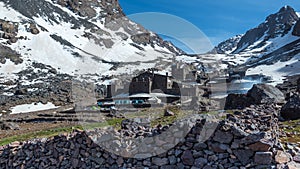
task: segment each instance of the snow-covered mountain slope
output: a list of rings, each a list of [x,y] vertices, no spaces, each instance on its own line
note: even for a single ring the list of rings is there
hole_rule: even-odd
[[[221,60],[226,64],[233,66],[237,69],[242,70],[248,70],[245,74],[259,74],[261,73],[273,77],[274,83],[281,83],[285,76],[300,73],[299,67],[293,67],[298,71],[291,71],[286,69],[290,64],[295,65],[295,62],[299,61],[297,58],[300,51],[300,22],[298,13],[295,12],[293,8],[289,6],[286,6],[281,8],[278,12],[267,17],[265,21],[255,28],[249,30],[244,35],[235,37],[220,43],[214,50],[221,55],[218,55]]]
[[[264,22],[260,24],[255,28],[251,29],[242,35],[238,35],[225,41],[220,43],[215,49],[219,54],[232,54],[251,53],[255,54],[256,53],[267,53],[279,48],[291,42],[292,42],[298,38],[293,32],[295,31],[295,26],[299,18],[297,14],[291,6],[285,6],[280,9],[277,13],[269,15]]]
[[[251,52],[255,53],[256,52],[266,52],[274,50],[277,47],[272,42],[277,40],[278,38],[283,37],[290,34],[290,32],[293,28],[294,24],[299,20],[299,18],[294,10],[294,9],[289,6],[285,6],[280,9],[277,13],[269,15],[266,19],[265,22],[261,23],[258,27],[252,29],[246,32],[237,45],[237,49],[231,53]]]
[[[214,48],[210,53],[225,54],[229,54],[236,50],[237,46],[243,35],[237,35],[233,37],[222,42],[215,47]]]
[[[8,47],[20,55],[23,63],[16,63],[15,73],[20,69],[31,66],[33,62],[49,65],[58,71],[58,73],[66,73],[72,75],[77,74],[81,75],[86,74],[92,74],[107,75],[119,73],[128,73],[138,69],[142,69],[154,66],[158,59],[163,59],[168,60],[174,56],[183,52],[171,44],[164,41],[154,33],[146,30],[141,26],[129,20],[123,13],[121,8],[116,0],[10,0],[0,0],[0,25],[2,25],[0,32],[1,37],[0,39],[1,45]],[[2,77],[7,77],[7,71],[0,71]],[[8,66],[5,63],[0,65],[0,70]],[[11,58],[5,58],[6,60]]]

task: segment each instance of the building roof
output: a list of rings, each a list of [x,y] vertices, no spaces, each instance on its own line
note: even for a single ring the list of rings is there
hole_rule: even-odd
[[[130,95],[129,98],[145,98],[160,97],[181,97],[177,95],[173,95],[162,93],[149,93],[151,94],[145,93],[137,93],[139,94]]]

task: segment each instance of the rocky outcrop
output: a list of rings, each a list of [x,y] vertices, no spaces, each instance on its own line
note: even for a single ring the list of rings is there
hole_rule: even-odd
[[[214,48],[213,50],[208,53],[215,53],[222,54],[231,53],[237,46],[243,35],[237,35],[233,37],[222,42],[215,47]]]
[[[294,27],[293,30],[292,35],[296,36],[300,36],[300,21],[297,21],[297,22]]]
[[[138,34],[134,35],[131,37],[132,41],[138,44],[142,44],[146,45],[146,44],[150,43],[151,35],[150,33],[140,33],[142,34]]]
[[[0,63],[5,64],[7,59],[8,60],[9,60],[15,63],[15,64],[19,64],[23,62],[23,58],[22,60],[21,55],[14,51],[9,47],[5,46],[1,44],[0,45]]]
[[[247,95],[252,98],[253,98],[255,103],[258,104],[279,103],[284,103],[285,99],[285,97],[283,93],[277,88],[273,86],[266,84],[256,84],[248,91]]]
[[[0,30],[4,31],[5,32],[10,34],[17,33],[18,31],[18,24],[16,23],[9,22],[1,19],[0,22]]]
[[[66,7],[73,11],[75,13],[83,17],[93,18],[96,17],[97,13],[93,6],[97,6],[101,7],[100,17],[107,17],[111,18],[109,20],[114,19],[112,18],[117,18],[125,16],[123,13],[118,1],[119,0],[104,0],[100,1],[94,0],[59,0],[57,1],[53,1],[60,5],[64,7]]]
[[[48,102],[50,102],[58,106],[66,105],[71,103],[71,99],[72,81],[71,76],[64,74],[57,74],[57,71],[51,67],[43,64],[37,63],[33,63],[32,67],[29,67],[25,70],[16,73],[17,76],[22,77],[22,80],[30,83],[28,84],[23,84],[18,81],[13,80],[9,83],[0,84],[7,87],[7,89],[0,89],[1,94],[3,93],[12,94],[4,98],[0,100],[0,109],[9,112],[9,109],[17,105],[37,103],[41,102],[45,104]],[[34,82],[39,81],[36,83]],[[1,55],[1,49],[0,52]]]
[[[285,101],[285,95],[277,88],[267,84],[256,84],[246,93],[248,94],[229,94],[226,99],[225,108],[226,109],[242,109],[251,105],[268,104],[272,103],[279,104],[283,104]]]
[[[254,102],[252,98],[250,98],[245,94],[230,94],[226,97],[225,108],[226,110],[233,109],[242,109],[249,106]]]
[[[16,36],[17,36],[18,30],[18,23],[11,22],[0,19],[0,40],[1,38],[8,39],[7,43],[16,43],[18,39]],[[1,32],[2,30],[3,32],[3,33]]]
[[[281,116],[286,120],[291,120],[300,119],[300,96],[298,95],[293,95],[283,107],[282,106],[281,112]]]

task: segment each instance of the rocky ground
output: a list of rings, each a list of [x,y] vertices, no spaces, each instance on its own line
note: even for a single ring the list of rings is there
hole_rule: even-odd
[[[226,102],[226,112],[212,112],[192,115],[188,118],[173,122],[173,117],[178,115],[167,109],[157,124],[142,116],[137,118],[126,118],[122,113],[118,117],[108,114],[107,119],[102,119],[98,112],[83,112],[79,114],[70,109],[72,105],[62,106],[55,110],[35,112],[35,113],[4,116],[2,118],[0,138],[16,135],[81,124],[86,131],[75,131],[58,136],[21,142],[14,142],[1,148],[0,163],[1,168],[25,168],[32,167],[55,168],[186,168],[268,168],[300,168],[300,155],[299,120],[293,120],[298,118],[299,106],[299,80],[292,78],[277,87],[281,90],[268,85],[256,85],[245,95],[229,95]],[[80,122],[84,121],[92,123],[104,121],[109,119],[121,123],[115,128],[111,128],[106,125],[92,129]],[[26,92],[21,94],[16,100],[27,97]],[[57,90],[63,92],[67,85],[61,85],[63,89]],[[53,91],[50,86],[46,91]],[[155,109],[148,112],[154,113]],[[164,123],[164,118],[169,120]]]
[[[279,140],[279,132],[278,119],[280,108],[274,105],[253,105],[242,110],[230,111],[226,113],[219,115],[219,120],[210,121],[210,115],[201,115],[165,126],[156,125],[154,128],[149,126],[149,122],[142,120],[123,120],[121,124],[121,129],[116,130],[112,129],[96,129],[84,131],[78,131],[46,139],[39,139],[23,142],[15,142],[3,147],[0,162],[1,167],[27,168],[30,167],[57,168],[196,168],[267,168],[299,168],[299,156],[300,150],[297,145],[287,144],[282,144]],[[179,130],[173,133],[168,131],[173,126],[177,126]],[[188,131],[184,136],[178,131]],[[133,146],[139,145],[136,150]],[[141,138],[142,142],[138,141]]]
[[[16,105],[36,103],[40,102],[44,104],[51,102],[58,106],[62,106],[71,103],[71,87],[72,81],[70,75],[60,74],[56,74],[56,70],[41,64],[34,64],[32,69],[27,69],[18,73],[17,75],[19,79],[11,81],[6,81],[1,84],[0,92],[2,92],[2,95],[0,95],[0,104],[2,112],[9,112],[10,107],[16,106]]]

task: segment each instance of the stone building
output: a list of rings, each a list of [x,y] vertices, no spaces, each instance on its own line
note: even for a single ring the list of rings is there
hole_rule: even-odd
[[[180,90],[178,84],[173,79],[173,78],[166,73],[166,75],[156,74],[155,74],[153,70],[151,72],[149,71],[143,73],[133,78],[131,84],[130,82],[129,91],[129,95],[131,95],[141,93],[147,93],[149,94],[153,92],[153,91],[158,92],[159,92],[171,95],[180,95]]]
[[[197,80],[198,76],[197,77],[197,72],[196,70],[192,70],[190,66],[186,64],[181,62],[176,62],[178,63],[174,63],[171,68],[172,68],[172,77],[178,81],[189,82],[195,82]]]

